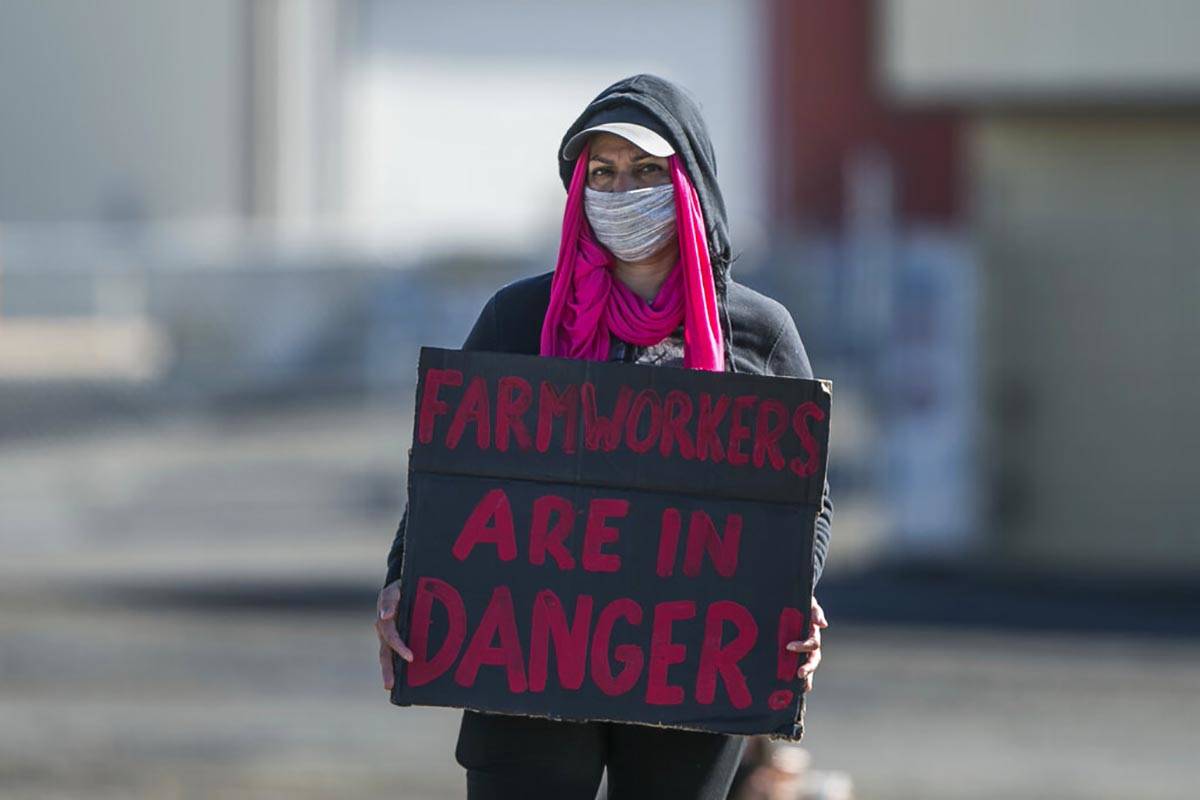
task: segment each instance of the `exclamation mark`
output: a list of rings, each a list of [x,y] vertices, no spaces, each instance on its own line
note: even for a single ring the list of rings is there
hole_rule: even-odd
[[[788,607],[782,610],[778,624],[777,659],[777,679],[789,683],[795,682],[802,653],[787,651],[784,646],[789,642],[805,639],[809,625],[805,613],[797,609]],[[796,694],[791,688],[781,688],[772,692],[768,698],[768,706],[773,710],[780,710],[791,705]]]

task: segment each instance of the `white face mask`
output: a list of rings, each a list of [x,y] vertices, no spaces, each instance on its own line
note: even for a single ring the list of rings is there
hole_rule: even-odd
[[[657,252],[676,233],[676,226],[673,184],[667,184],[622,192],[604,192],[585,187],[584,206],[587,218],[597,239],[622,261],[640,261]]]

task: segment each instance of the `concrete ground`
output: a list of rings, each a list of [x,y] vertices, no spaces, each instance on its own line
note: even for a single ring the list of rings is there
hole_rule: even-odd
[[[463,778],[452,756],[458,714],[448,710],[391,707],[380,685],[371,623],[373,594],[400,504],[398,488],[408,423],[403,412],[360,407],[153,423],[57,438],[0,442],[0,796],[7,798],[450,798],[463,796]],[[886,623],[851,610],[850,589],[831,566],[826,655],[809,702],[807,743],[816,769],[848,771],[861,798],[1192,798],[1200,775],[1194,756],[1200,737],[1200,640],[1193,636],[927,623],[903,616]],[[836,533],[854,537],[852,512]]]

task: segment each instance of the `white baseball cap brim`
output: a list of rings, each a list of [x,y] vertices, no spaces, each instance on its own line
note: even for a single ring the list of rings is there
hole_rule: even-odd
[[[563,148],[563,157],[568,160],[574,159],[582,149],[584,144],[591,135],[600,132],[606,132],[621,136],[651,155],[658,157],[668,157],[676,152],[666,139],[649,128],[635,123],[621,122],[609,122],[592,126],[576,133]]]

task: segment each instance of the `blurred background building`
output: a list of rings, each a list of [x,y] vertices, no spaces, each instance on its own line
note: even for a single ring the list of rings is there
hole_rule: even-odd
[[[711,127],[742,281],[786,302],[820,375],[836,382],[831,486],[838,506],[825,605],[845,637],[823,665],[810,717],[815,762],[847,769],[866,797],[1185,797],[1190,785],[1181,737],[1196,706],[1195,579],[1200,573],[1200,504],[1196,500],[1200,374],[1200,4],[1186,0],[655,0],[486,2],[482,0],[0,0],[0,782],[19,796],[261,796],[360,796],[404,781],[414,797],[457,796],[452,714],[389,709],[375,683],[370,608],[401,507],[416,348],[458,345],[488,295],[506,281],[553,268],[564,194],[554,163],[562,132],[600,89],[629,73],[656,72],[693,90]],[[1125,730],[1145,723],[1135,757],[1105,735],[1121,712]]]

